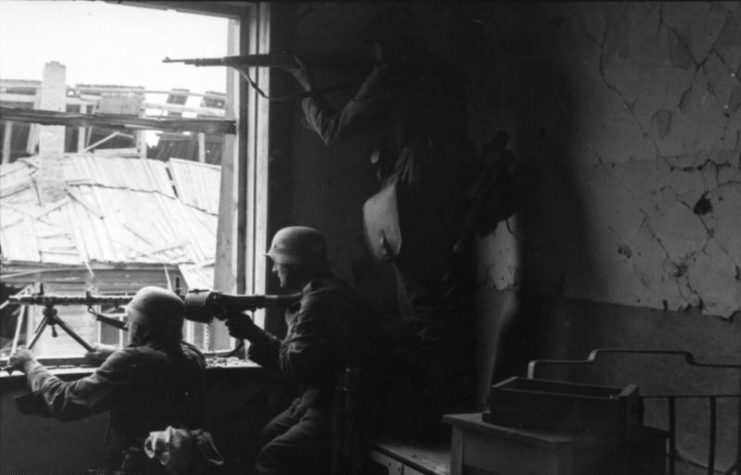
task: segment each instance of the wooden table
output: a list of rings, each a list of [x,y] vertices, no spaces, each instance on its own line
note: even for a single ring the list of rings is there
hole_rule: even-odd
[[[447,415],[442,419],[453,427],[451,452],[451,475],[477,474],[498,475],[589,475],[610,473],[663,474],[665,434],[661,431],[645,428],[640,429],[640,435],[627,445],[617,437],[586,434],[574,434],[542,431],[502,426],[484,422],[480,413]],[[628,449],[641,451],[631,458]]]

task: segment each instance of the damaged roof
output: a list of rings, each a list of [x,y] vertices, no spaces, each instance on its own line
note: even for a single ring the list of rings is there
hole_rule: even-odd
[[[39,203],[37,186],[38,156],[20,160],[13,163],[0,165],[0,256],[4,264],[27,265],[52,264],[67,266],[85,265],[94,268],[96,264],[122,265],[133,264],[160,264],[207,266],[213,264],[215,256],[220,174],[219,166],[171,158],[168,162],[146,159],[97,156],[93,154],[66,154],[64,160],[64,198],[51,203]]]

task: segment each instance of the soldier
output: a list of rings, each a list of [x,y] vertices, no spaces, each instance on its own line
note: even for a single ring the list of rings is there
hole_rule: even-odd
[[[127,473],[162,474],[168,473],[159,463],[146,457],[143,450],[145,440],[150,432],[163,430],[168,426],[179,428],[195,429],[201,426],[204,409],[205,383],[204,374],[205,360],[195,347],[182,342],[183,301],[173,292],[157,287],[144,287],[138,291],[126,309],[129,320],[129,345],[111,354],[93,374],[79,380],[64,382],[52,374],[36,360],[32,352],[26,349],[19,349],[9,360],[10,367],[25,373],[32,392],[17,399],[20,412],[53,417],[62,421],[77,420],[99,413],[110,411],[110,423],[121,444],[123,459],[110,468],[119,468]]]
[[[257,327],[248,316],[241,314],[231,315],[226,322],[232,336],[251,341],[247,357],[267,368],[279,372],[287,382],[297,390],[299,395],[287,409],[269,422],[263,432],[263,444],[257,460],[257,474],[264,475],[314,474],[321,475],[329,473],[331,454],[330,444],[332,411],[335,404],[335,389],[346,368],[356,368],[367,374],[373,370],[378,357],[383,353],[385,337],[379,322],[367,303],[352,289],[329,271],[325,238],[315,228],[292,226],[279,230],[274,236],[268,255],[274,263],[273,272],[278,276],[282,291],[301,293],[301,300],[286,310],[287,335],[281,339]],[[373,397],[367,392],[364,397]]]
[[[394,231],[381,237],[382,250],[395,267],[398,284],[398,298],[403,330],[404,370],[399,382],[408,386],[407,405],[399,410],[399,420],[406,418],[404,430],[422,436],[445,435],[445,430],[440,423],[440,413],[473,409],[473,373],[475,349],[473,342],[471,305],[475,274],[472,240],[460,234],[468,206],[465,190],[470,180],[476,154],[468,138],[468,120],[462,82],[451,66],[428,52],[420,23],[408,9],[392,6],[381,9],[370,22],[367,33],[375,55],[375,67],[353,98],[340,110],[336,110],[316,88],[310,72],[303,68],[290,71],[309,96],[301,102],[306,122],[328,145],[374,129],[382,129],[384,139],[371,159],[381,181],[382,190],[373,201],[376,216],[399,215],[401,242],[393,242]],[[460,238],[464,245],[454,253],[455,244]],[[378,236],[368,236],[372,244]]]

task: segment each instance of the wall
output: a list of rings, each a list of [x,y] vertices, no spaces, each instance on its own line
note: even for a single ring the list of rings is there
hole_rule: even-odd
[[[408,3],[423,19],[432,49],[455,64],[466,77],[472,139],[478,147],[502,128],[512,135],[511,147],[518,157],[520,207],[516,215],[479,240],[478,304],[485,358],[482,363],[494,380],[524,372],[528,360],[538,357],[584,358],[590,348],[605,346],[692,350],[702,362],[740,362],[738,313],[741,308],[741,143],[739,134],[741,97],[741,9],[737,2],[545,3],[465,2],[461,4]],[[293,221],[316,226],[326,232],[337,269],[382,308],[393,309],[388,269],[371,262],[364,248],[360,211],[363,201],[378,188],[367,159],[375,137],[360,137],[347,144],[326,147],[296,121],[293,136]],[[376,7],[369,4],[306,3],[298,4],[295,45],[304,49],[355,47],[366,18]],[[705,431],[694,428],[680,445],[683,454],[699,459],[704,458]],[[719,455],[721,466],[728,466],[732,452],[733,434]],[[677,369],[671,371],[676,383],[694,379]],[[352,94],[346,92],[329,98],[340,107]],[[713,376],[699,376],[691,382],[706,388]],[[328,84],[341,78],[321,73],[320,83]],[[650,381],[660,370],[646,370],[642,376]]]

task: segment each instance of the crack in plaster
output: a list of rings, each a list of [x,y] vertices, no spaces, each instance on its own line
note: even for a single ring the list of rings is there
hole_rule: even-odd
[[[607,87],[611,91],[617,95],[622,100],[625,107],[634,121],[644,138],[648,140],[653,144],[656,151],[658,153],[659,149],[656,143],[650,137],[648,133],[643,127],[635,113],[635,107],[639,99],[636,99],[631,103],[625,96],[620,89],[609,81],[605,72],[605,62],[604,53],[605,43],[609,27],[609,23],[605,29],[600,47],[601,48],[599,62],[599,72],[603,82]]]
[[[636,261],[632,259],[632,255],[633,251],[630,247],[624,244],[618,244],[618,253],[624,255],[627,259],[631,268],[636,276],[638,277],[639,281],[647,290],[651,290],[650,282],[646,276],[638,266],[637,267]],[[609,225],[607,227],[613,234],[618,241],[620,236],[619,237],[617,230],[613,226]],[[640,256],[640,253],[637,254]]]
[[[659,33],[661,29],[664,24],[663,11],[664,6],[662,2],[660,5],[659,3],[658,13],[658,17],[657,28],[656,32]]]
[[[706,239],[701,248],[685,255],[680,263],[685,265],[688,260],[695,257],[699,251],[709,258],[713,258],[708,252],[707,248],[711,243],[718,247],[731,263],[732,261],[737,271],[737,281],[738,277],[739,264],[735,262],[733,257],[723,244],[715,239],[715,231],[706,221],[704,217],[707,214],[712,214],[712,209],[707,213],[698,213],[696,207],[679,198],[679,193],[670,186],[666,185],[656,192],[667,190],[673,193],[678,203],[688,209],[696,216],[706,233]],[[698,299],[698,307],[701,311],[704,307],[704,303],[698,292],[692,286],[688,275],[685,279],[687,287]],[[719,186],[715,188],[707,190],[703,193],[702,197],[707,199],[708,194],[721,187]],[[707,165],[710,159],[701,166]],[[685,273],[681,275],[676,277],[683,277]],[[687,302],[690,307],[691,302]]]
[[[707,248],[712,242],[725,254],[730,261],[734,262],[731,253],[720,243],[714,239],[714,230],[703,217],[694,212],[694,206],[680,199],[679,193],[670,185],[665,185],[653,192],[649,192],[648,196],[652,197],[663,191],[670,191],[675,197],[677,202],[689,210],[699,221],[706,233],[706,237],[700,249],[688,252],[676,263],[672,257],[663,241],[651,226],[651,217],[640,204],[632,187],[619,178],[607,164],[597,155],[599,165],[603,167],[611,178],[627,191],[636,208],[644,217],[638,229],[645,229],[650,239],[658,245],[663,252],[664,256],[662,267],[665,274],[672,277],[676,286],[678,295],[685,305],[682,309],[698,308],[701,312],[706,306],[699,291],[695,289],[688,273],[691,264],[700,251],[710,258]],[[720,164],[708,159],[699,165],[692,167],[678,168],[673,166],[674,170],[687,173],[701,171],[708,166],[715,167],[717,175],[719,167],[732,166],[728,162]],[[642,274],[630,259],[632,269],[646,289],[651,289]],[[704,195],[709,194],[727,184],[712,188],[706,189]],[[653,198],[649,199],[656,209],[660,209],[657,202]],[[617,231],[611,226],[607,227],[618,238]],[[735,268],[739,269],[738,263]]]
[[[698,69],[698,63],[692,54],[689,42],[685,36],[690,36],[689,31],[686,33],[680,33],[675,27],[667,27],[670,60],[672,65],[683,69],[687,69],[693,65],[696,73]],[[672,39],[676,40],[676,45],[675,43]]]
[[[596,47],[601,47],[601,44],[599,40],[589,33],[586,21],[585,21],[581,12],[576,12],[572,10],[568,10],[567,13],[577,17],[578,22],[581,27],[582,32]]]

